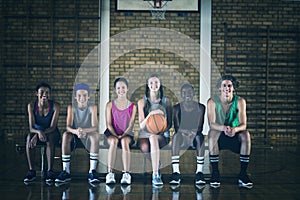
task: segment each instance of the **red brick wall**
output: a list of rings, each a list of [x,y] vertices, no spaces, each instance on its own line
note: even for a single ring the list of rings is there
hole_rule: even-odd
[[[238,93],[246,98],[249,110],[248,114],[249,128],[254,136],[263,137],[267,131],[269,138],[287,138],[292,141],[299,132],[297,125],[299,118],[299,74],[297,70],[299,63],[299,40],[299,3],[291,1],[286,2],[279,0],[256,1],[246,0],[212,0],[212,60],[216,64],[212,71],[212,84],[221,73],[232,73],[242,82]],[[61,115],[59,119],[60,130],[65,130],[66,105],[71,102],[72,88],[79,69],[86,56],[98,45],[98,0],[79,1],[63,0],[57,1],[42,0],[20,1],[16,5],[13,1],[3,0],[0,6],[1,38],[0,42],[1,102],[1,135],[11,137],[23,135],[28,129],[28,124],[26,116],[26,104],[34,98],[34,86],[43,79],[53,85],[53,98],[61,104]],[[198,98],[199,84],[199,55],[195,46],[200,45],[200,11],[183,13],[173,12],[166,12],[166,20],[152,20],[150,12],[117,12],[114,0],[111,1],[110,25],[111,50],[110,77],[110,97],[113,98],[112,86],[115,78],[121,76],[128,78],[130,89],[130,99],[135,102],[143,96],[145,77],[152,72],[161,73],[166,93],[174,103],[180,100],[179,94],[180,84],[185,81],[191,82],[195,87]],[[80,75],[80,80],[85,80],[85,73],[89,74],[88,81],[93,83],[93,98],[96,102],[99,94],[96,73],[97,67],[93,66]],[[128,44],[134,47],[127,52]],[[140,44],[139,48],[134,48],[136,44]],[[147,31],[141,34],[138,30]],[[173,33],[176,37],[171,41]],[[223,24],[227,23],[227,30]],[[156,34],[149,33],[156,30]]]

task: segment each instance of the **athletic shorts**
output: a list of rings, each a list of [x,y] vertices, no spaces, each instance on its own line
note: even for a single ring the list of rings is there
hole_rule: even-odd
[[[60,146],[60,141],[61,135],[57,127],[53,132],[55,134],[54,138],[54,142],[55,146]],[[37,145],[46,145],[46,142],[41,142],[38,138]],[[25,138],[25,142],[27,137],[27,135]],[[32,138],[33,133],[31,136]]]
[[[88,152],[89,152],[88,147],[87,149],[88,141],[85,137],[85,139],[82,139],[78,138],[78,136],[74,134],[73,133],[73,138],[71,142],[71,151],[73,151],[77,148],[83,148]]]
[[[226,134],[222,131],[218,140],[219,151],[220,150],[226,150],[224,149],[230,150],[235,153],[240,153],[241,143],[239,140],[239,136],[237,133],[234,137],[230,137],[226,135],[224,135]]]
[[[135,137],[131,134],[127,134],[126,137],[129,137],[131,140],[130,144],[129,142],[129,147],[133,147],[131,146],[135,143],[134,138]],[[104,133],[104,135],[108,138],[110,136],[116,137],[110,133],[112,132],[110,132],[107,128]],[[121,148],[122,148],[121,141],[119,138],[118,143],[118,147]],[[107,142],[107,140],[105,141],[106,143],[104,143],[108,145]]]
[[[161,149],[166,146],[168,145],[170,139],[167,137],[166,138],[162,132],[161,134],[159,134],[162,139],[159,140],[159,148]],[[140,139],[148,139],[149,147],[150,145],[149,136],[148,138],[140,137],[139,139],[138,137],[137,143],[137,147],[141,148],[140,147]]]
[[[197,142],[196,137],[200,137],[200,141],[204,142],[202,141],[204,141],[204,137],[203,133],[199,132],[197,132],[192,142],[191,143],[190,147],[194,149],[196,148],[197,144]],[[177,134],[175,131],[174,134]]]

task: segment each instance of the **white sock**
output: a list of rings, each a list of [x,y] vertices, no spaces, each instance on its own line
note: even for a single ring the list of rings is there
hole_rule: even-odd
[[[172,156],[172,163],[173,173],[177,173],[175,172],[180,173],[179,164],[179,156]]]
[[[204,157],[201,157],[197,156],[197,168],[196,173],[201,172],[203,172],[204,162]]]
[[[96,170],[98,162],[98,155],[100,154],[96,153],[90,153],[90,166],[89,173],[93,172],[92,171],[92,170]]]
[[[68,173],[70,173],[70,163],[71,155],[62,155],[62,159],[63,169],[64,170]]]

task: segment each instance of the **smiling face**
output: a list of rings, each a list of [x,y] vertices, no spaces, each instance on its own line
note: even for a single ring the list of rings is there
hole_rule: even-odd
[[[87,107],[87,105],[89,98],[90,98],[87,90],[77,90],[75,96],[75,100],[76,100],[78,104],[78,108],[83,108]]]
[[[152,77],[148,79],[148,86],[151,92],[158,92],[160,88],[161,84],[159,78],[155,77]]]
[[[46,87],[43,86],[39,88],[36,94],[38,98],[38,101],[43,104],[48,102],[48,101],[50,98],[50,89],[47,87]]]
[[[225,98],[225,100],[231,100],[233,96],[234,89],[232,81],[228,80],[223,80],[220,87],[221,95],[222,98]]]
[[[183,87],[181,90],[181,95],[184,101],[187,102],[193,101],[194,93],[194,91],[192,87]]]
[[[119,81],[116,83],[115,90],[115,91],[119,98],[127,97],[126,96],[128,91],[128,87],[127,87],[126,83],[123,82],[123,81]]]

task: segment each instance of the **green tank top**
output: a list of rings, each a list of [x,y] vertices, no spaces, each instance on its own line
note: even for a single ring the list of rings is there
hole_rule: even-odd
[[[222,106],[221,101],[218,95],[215,95],[213,98],[214,101],[216,106],[216,118],[217,123],[222,124],[226,126],[235,127],[239,126],[238,107],[238,101],[239,97],[237,95],[233,95],[233,99],[232,104],[230,108],[228,113],[225,116],[225,111]]]

